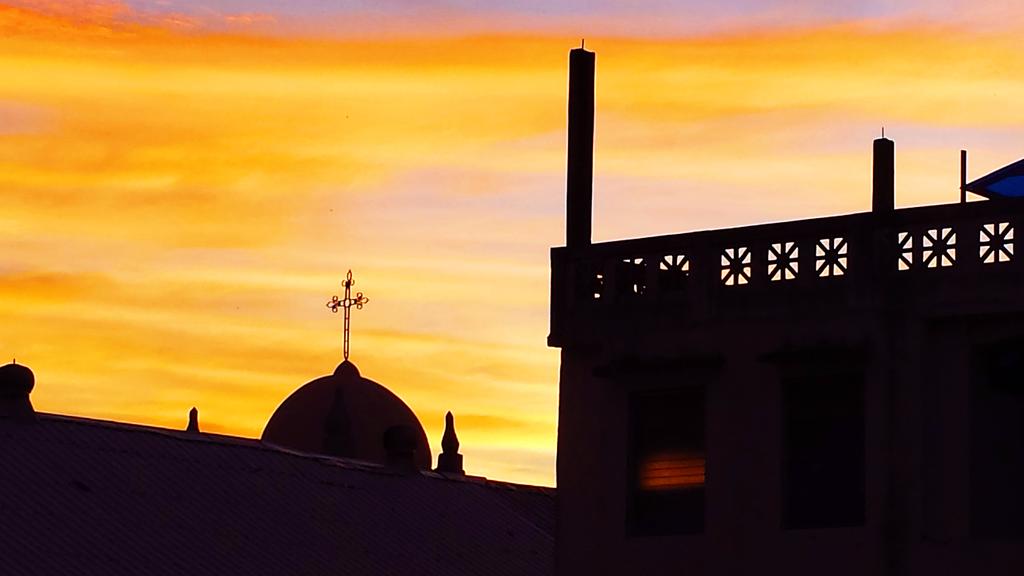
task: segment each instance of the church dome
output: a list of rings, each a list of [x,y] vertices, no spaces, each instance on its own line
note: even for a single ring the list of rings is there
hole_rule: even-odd
[[[346,360],[331,375],[318,378],[302,386],[283,401],[271,417],[262,434],[262,442],[294,450],[357,459],[382,464],[388,463],[388,455],[385,445],[385,435],[389,430],[399,427],[409,430],[415,441],[414,463],[418,469],[429,469],[431,465],[430,449],[424,429],[411,409],[396,395],[380,384],[362,377],[354,364]]]

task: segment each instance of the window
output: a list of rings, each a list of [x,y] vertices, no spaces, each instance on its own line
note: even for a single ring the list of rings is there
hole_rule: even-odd
[[[668,390],[633,393],[629,405],[630,430],[628,531],[632,535],[700,534],[704,529],[705,461],[705,391],[703,386],[688,386]]]
[[[974,536],[982,538],[1024,537],[1024,495],[1021,488],[1024,484],[1024,363],[1023,340],[1018,340],[987,347],[976,354],[970,393],[970,467],[971,531]]]
[[[818,528],[863,525],[865,512],[864,390],[862,378],[859,373],[819,374],[784,380],[782,395],[783,448],[782,477],[782,524],[785,529]]]

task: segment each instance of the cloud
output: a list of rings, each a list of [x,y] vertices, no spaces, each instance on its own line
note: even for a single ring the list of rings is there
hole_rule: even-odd
[[[103,25],[126,21],[138,13],[126,2],[119,0],[8,0],[2,3],[7,6],[17,8],[47,17],[71,19],[82,24]]]
[[[240,13],[238,14],[229,14],[224,16],[224,22],[232,26],[239,27],[259,27],[276,24],[278,20],[273,14],[249,13]]]
[[[0,136],[8,136],[43,132],[51,126],[52,118],[46,109],[38,106],[23,104],[18,102],[0,101]]]
[[[17,0],[9,4],[80,23],[97,23],[105,26],[137,24],[160,26],[174,30],[244,31],[263,35],[331,38],[428,37],[474,34],[541,34],[562,36],[664,38],[715,36],[727,33],[789,30],[845,23],[861,23],[883,28],[923,23],[938,24],[960,29],[1003,29],[1021,15],[1020,7],[1000,0],[949,1],[927,0],[905,0],[900,2],[824,3],[807,0],[733,0],[724,3],[705,0],[650,0],[641,3],[612,0],[598,2],[519,0],[469,5],[465,3],[395,1],[328,3],[317,0],[295,0],[285,3],[268,0],[209,0],[199,3],[176,0],[87,1]]]
[[[224,11],[189,3],[155,2],[128,2],[120,0],[7,0],[0,3],[0,22],[17,18],[18,28],[62,28],[66,31],[81,35],[135,34],[162,30],[178,33],[245,31],[271,31],[277,29],[278,17],[271,13],[248,11]]]

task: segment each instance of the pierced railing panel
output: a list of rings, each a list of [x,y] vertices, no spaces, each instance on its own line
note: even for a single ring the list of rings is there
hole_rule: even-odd
[[[799,248],[795,242],[771,243],[768,253],[768,276],[770,281],[782,281],[795,279],[798,272],[799,260]]]
[[[721,278],[723,285],[730,286],[744,285],[749,283],[752,277],[752,259],[751,252],[749,247],[724,248],[721,257]]]
[[[1013,238],[1014,230],[1010,223],[1004,221],[983,225],[979,232],[979,257],[984,264],[1008,262],[1013,259],[1014,238]]]
[[[956,261],[956,233],[952,227],[940,227],[926,230],[922,238],[923,262],[926,268],[941,268],[953,266]]]
[[[664,255],[659,262],[658,277],[659,288],[664,291],[669,292],[677,292],[684,289],[690,274],[690,259],[688,255],[684,253]]]
[[[617,274],[619,281],[619,294],[625,296],[636,297],[643,296],[647,290],[644,258],[626,258],[621,261]]]
[[[1018,275],[1024,282],[1024,263],[1015,257],[1015,228],[1024,222],[1024,202],[990,202],[903,209],[882,216],[869,213],[705,232],[595,244],[580,250],[557,249],[556,266],[567,266],[572,275],[552,274],[557,284],[569,280],[575,285],[555,290],[554,294],[576,295],[571,302],[639,313],[645,306],[612,307],[614,303],[627,301],[669,307],[678,315],[708,315],[731,309],[745,313],[760,305],[792,306],[803,298],[817,306],[830,302],[877,302],[878,295],[867,294],[875,283],[897,282],[884,290],[899,297],[899,289],[917,290],[922,296],[941,289],[948,299],[972,298],[970,290],[957,297],[949,275],[997,274],[996,289],[1014,285]],[[581,312],[578,318],[601,318],[595,309]],[[943,277],[942,283],[929,279]],[[970,280],[975,287],[980,280]]]
[[[897,270],[902,271],[906,271],[913,268],[915,259],[914,248],[914,235],[910,232],[905,231],[897,233],[899,252],[897,264]]]
[[[844,276],[847,270],[847,242],[845,238],[841,237],[822,238],[817,241],[815,249],[815,266],[817,275],[821,278],[827,277]]]
[[[575,289],[575,299],[579,301],[598,301],[603,298],[605,291],[605,275],[602,269],[598,264],[591,262],[581,262],[577,264],[574,283]]]

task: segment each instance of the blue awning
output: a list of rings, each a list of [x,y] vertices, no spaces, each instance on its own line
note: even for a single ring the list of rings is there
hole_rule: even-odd
[[[1017,198],[1024,197],[1024,158],[967,184],[965,190],[990,199],[999,198]]]

